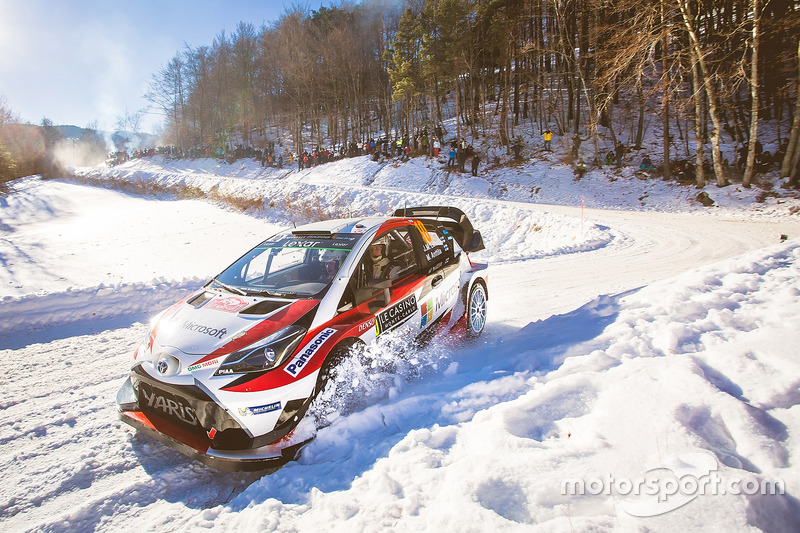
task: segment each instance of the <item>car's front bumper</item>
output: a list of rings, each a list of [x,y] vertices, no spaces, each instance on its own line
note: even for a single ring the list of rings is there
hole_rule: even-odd
[[[174,386],[154,380],[141,370],[135,368],[118,392],[117,399],[120,420],[155,439],[214,468],[227,471],[249,471],[276,468],[297,457],[301,447],[310,439],[293,434],[295,417],[291,416],[286,422],[267,434],[256,437],[249,436],[225,410],[196,387]],[[149,402],[140,402],[140,391],[150,391],[144,393],[145,398],[158,394],[158,401],[171,407],[162,413]]]

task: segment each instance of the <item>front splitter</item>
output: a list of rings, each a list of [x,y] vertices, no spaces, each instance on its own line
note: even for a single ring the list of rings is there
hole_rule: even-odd
[[[155,415],[137,410],[119,410],[119,419],[130,425],[139,431],[168,446],[213,468],[224,471],[255,471],[277,469],[298,457],[301,448],[311,440],[311,438],[297,442],[292,433],[275,443],[258,448],[238,451],[216,450],[210,447],[210,440],[187,431],[172,423]]]

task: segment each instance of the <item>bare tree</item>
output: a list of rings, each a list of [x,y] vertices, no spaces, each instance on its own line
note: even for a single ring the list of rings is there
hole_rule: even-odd
[[[720,139],[722,127],[717,104],[718,99],[714,84],[713,75],[706,60],[707,51],[704,47],[696,28],[696,21],[691,8],[690,0],[677,0],[683,23],[687,32],[694,57],[699,67],[699,75],[702,80],[702,85],[708,100],[708,111],[713,124],[713,129],[710,135],[712,150],[713,165],[718,186],[724,186],[728,183],[723,170],[720,143]]]
[[[760,23],[761,9],[759,4],[759,0],[750,0],[752,12],[752,32],[750,46],[752,51],[750,61],[751,69],[751,73],[749,82],[750,86],[751,108],[751,118],[748,148],[748,156],[742,184],[745,188],[750,188],[753,175],[756,155],[756,146],[758,130],[759,112],[759,79],[758,72],[760,29]]]

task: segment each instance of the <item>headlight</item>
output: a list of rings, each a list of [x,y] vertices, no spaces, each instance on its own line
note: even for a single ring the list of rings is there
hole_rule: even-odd
[[[150,326],[148,328],[146,335],[137,346],[134,352],[133,356],[134,360],[139,361],[146,355],[151,353],[153,341],[154,329],[155,328],[154,323],[151,322]]]
[[[280,366],[291,353],[295,350],[307,331],[304,327],[292,325],[284,328],[275,333],[244,348],[231,353],[213,375],[217,376],[246,373],[261,372]]]

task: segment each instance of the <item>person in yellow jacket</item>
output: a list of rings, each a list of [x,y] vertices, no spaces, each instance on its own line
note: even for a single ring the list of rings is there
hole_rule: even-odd
[[[552,131],[548,128],[543,132],[544,140],[544,149],[547,151],[552,151],[551,148]]]

